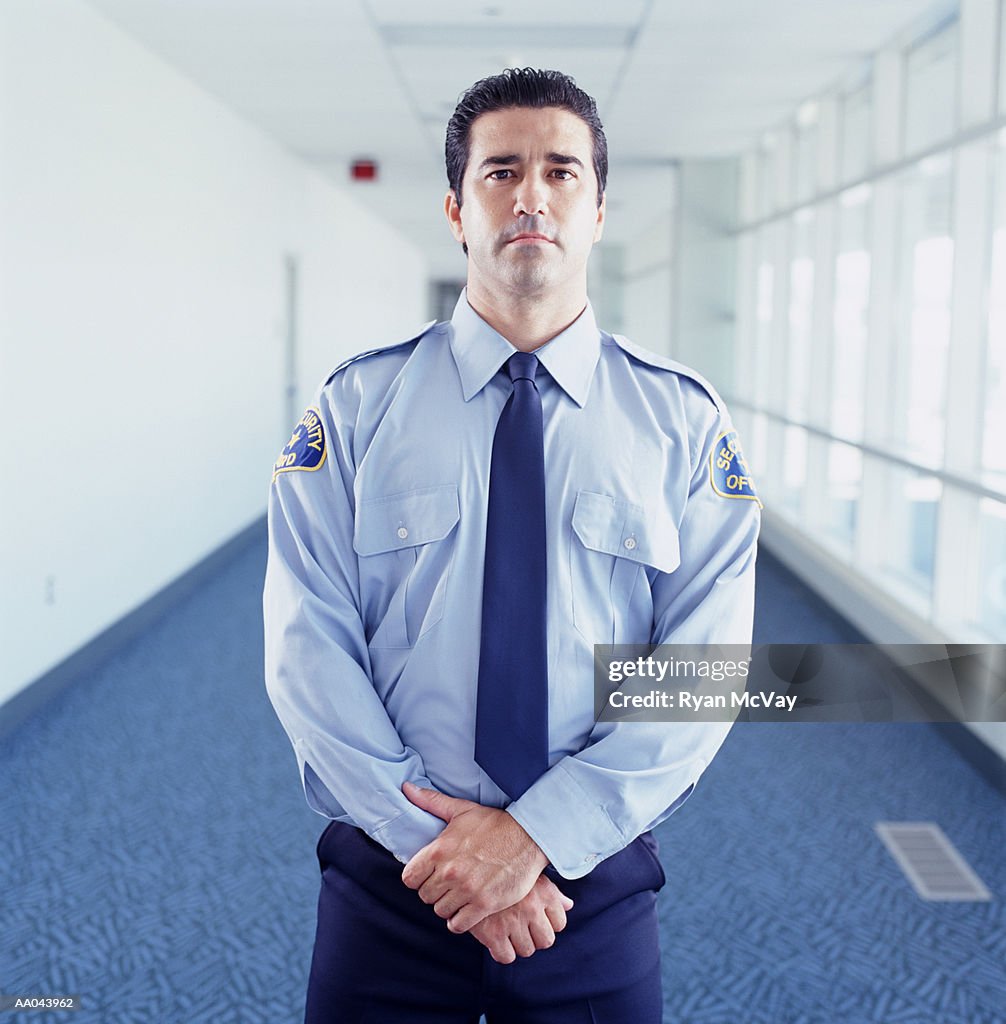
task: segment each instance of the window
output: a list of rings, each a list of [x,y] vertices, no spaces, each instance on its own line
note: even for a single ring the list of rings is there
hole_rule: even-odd
[[[869,171],[871,148],[872,112],[871,85],[867,84],[843,96],[840,106],[840,177],[843,182],[848,182],[864,176]]]
[[[906,153],[916,152],[951,135],[955,127],[956,117],[958,24],[955,20],[907,51],[905,65],[905,104],[904,140]]]
[[[946,386],[951,320],[951,302],[954,241],[951,232],[951,159],[945,155],[924,160],[902,179],[902,218],[899,251],[900,268],[899,335],[895,348],[897,371],[894,376],[892,439],[900,445],[902,454],[925,465],[942,466],[945,432]]]
[[[888,465],[885,470],[885,549],[883,555],[884,583],[922,614],[929,615],[934,567],[937,514],[942,490],[941,482],[931,475],[896,465]]]
[[[818,131],[818,108],[816,103],[804,103],[798,112],[794,147],[795,161],[795,198],[797,202],[807,201],[814,196],[817,183]]]
[[[991,476],[990,485],[1006,490],[1006,133],[1000,132],[995,162],[995,191],[993,200],[991,258],[988,299],[987,345],[985,359],[985,378],[986,382],[981,462],[983,471]]]
[[[785,361],[786,385],[786,414],[789,418],[803,420],[807,417],[810,386],[809,377],[813,319],[815,218],[813,209],[806,208],[796,212],[792,220],[792,250],[789,269],[789,300],[787,357]]]
[[[980,596],[978,603],[979,626],[984,630],[998,643],[1006,643],[1006,503],[984,498],[980,503],[980,557],[979,562],[981,577]]]
[[[841,547],[851,549],[854,542],[862,484],[863,459],[861,450],[853,446],[832,441],[828,446],[826,481],[824,529],[829,537]]]
[[[788,424],[783,433],[782,472],[782,509],[797,519],[802,518],[807,478],[807,433],[804,428]]]
[[[774,252],[777,231],[776,225],[768,225],[759,232],[755,305],[754,363],[754,395],[757,405],[769,404],[770,373],[773,355],[774,294],[775,282]]]
[[[834,275],[833,338],[831,385],[831,429],[836,435],[853,440],[862,440],[864,424],[864,381],[868,323],[871,258],[868,233],[871,188],[863,185],[843,193],[839,200],[837,240]]]

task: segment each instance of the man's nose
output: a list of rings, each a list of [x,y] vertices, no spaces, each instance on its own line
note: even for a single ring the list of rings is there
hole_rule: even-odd
[[[528,175],[520,182],[515,193],[514,214],[518,216],[523,214],[530,215],[548,215],[548,196],[545,183],[536,177]]]

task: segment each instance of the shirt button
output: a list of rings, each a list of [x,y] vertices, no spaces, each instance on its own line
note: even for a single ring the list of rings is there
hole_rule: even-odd
[[[408,530],[406,527],[402,526],[397,529],[397,535],[399,539],[403,540],[407,539],[408,535]]]
[[[633,550],[636,548],[637,544],[636,540],[632,537],[627,537],[624,542],[624,547],[628,550]]]

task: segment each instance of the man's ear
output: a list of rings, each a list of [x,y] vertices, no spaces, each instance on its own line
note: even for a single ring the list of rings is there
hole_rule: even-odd
[[[451,231],[457,242],[464,243],[464,234],[460,212],[460,207],[453,189],[450,189],[446,195],[444,205],[444,211]]]
[[[597,211],[597,218],[593,240],[595,243],[599,241],[603,234],[603,230],[606,213],[606,193],[604,193]]]

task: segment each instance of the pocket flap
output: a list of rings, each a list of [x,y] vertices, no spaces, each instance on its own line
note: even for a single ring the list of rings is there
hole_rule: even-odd
[[[359,555],[366,556],[428,543],[445,538],[459,521],[460,513],[456,483],[397,493],[361,501],[357,509],[354,531],[354,549]]]
[[[667,516],[656,518],[648,515],[641,506],[607,495],[586,491],[578,491],[572,518],[573,530],[586,548],[654,567],[663,572],[672,572],[680,563],[679,539],[677,529]]]

